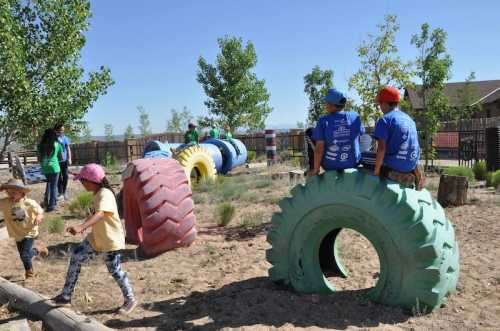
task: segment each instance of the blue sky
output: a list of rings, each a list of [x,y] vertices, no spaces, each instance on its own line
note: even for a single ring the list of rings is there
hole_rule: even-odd
[[[172,108],[181,109],[185,105],[196,115],[206,113],[203,90],[196,80],[197,60],[200,55],[213,62],[218,51],[217,38],[225,35],[236,36],[253,42],[259,58],[255,71],[258,77],[266,80],[266,86],[271,94],[270,103],[274,110],[267,120],[268,126],[288,126],[305,119],[308,101],[303,92],[303,77],[315,65],[334,70],[334,85],[354,96],[354,91],[347,91],[347,80],[359,67],[356,48],[369,32],[376,32],[376,25],[382,22],[385,14],[396,14],[401,27],[397,40],[401,58],[410,60],[415,57],[415,49],[410,43],[411,34],[418,33],[421,23],[428,22],[432,28],[443,27],[448,33],[448,50],[454,61],[451,81],[462,81],[473,69],[478,80],[500,79],[500,18],[500,1],[493,0],[485,1],[384,1],[254,0],[250,1],[224,0],[199,1],[189,0],[176,1],[164,0],[134,1],[130,0],[93,0],[91,24],[81,61],[86,70],[95,70],[101,65],[108,66],[116,83],[90,110],[87,118],[95,135],[103,135],[105,122],[113,124],[115,134],[122,134],[129,123],[137,129],[138,115],[136,106],[143,105],[149,113],[154,133],[164,131]]]

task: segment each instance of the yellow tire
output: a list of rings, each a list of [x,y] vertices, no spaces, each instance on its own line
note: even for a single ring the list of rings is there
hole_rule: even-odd
[[[215,164],[209,151],[198,145],[193,145],[181,151],[173,157],[181,164],[184,169],[191,185],[192,182],[207,181],[215,181],[217,174]]]

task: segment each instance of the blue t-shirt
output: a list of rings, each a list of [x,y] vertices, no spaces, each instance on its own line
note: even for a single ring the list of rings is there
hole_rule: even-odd
[[[69,146],[71,143],[70,139],[63,135],[64,136],[59,136],[58,139],[59,143],[63,146],[63,159],[60,161],[63,162],[68,161],[68,152]]]
[[[359,116],[356,112],[348,111],[340,111],[342,112],[331,113],[320,118],[314,131],[313,138],[316,141],[325,141],[325,149],[321,164],[324,170],[336,170],[356,167],[359,162],[361,157],[359,145],[359,137],[366,132]]]
[[[420,156],[420,150],[415,122],[405,113],[396,109],[387,113],[377,121],[374,134],[375,138],[386,142],[386,153],[384,159],[384,165],[394,170],[402,172],[409,172],[415,169]]]

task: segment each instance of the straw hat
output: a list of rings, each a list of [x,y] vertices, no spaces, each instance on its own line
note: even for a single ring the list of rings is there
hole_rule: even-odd
[[[1,185],[2,189],[8,189],[22,191],[23,193],[27,193],[31,191],[31,189],[27,188],[21,180],[15,179],[11,179],[6,183]]]

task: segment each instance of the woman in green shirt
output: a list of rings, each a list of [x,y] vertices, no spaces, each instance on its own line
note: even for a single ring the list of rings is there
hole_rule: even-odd
[[[59,160],[62,160],[63,156],[63,146],[58,141],[57,133],[52,129],[46,129],[43,135],[38,148],[40,161],[43,174],[47,177],[47,182],[44,200],[44,205],[46,212],[51,212],[56,208],[58,191],[58,182],[60,171]]]

